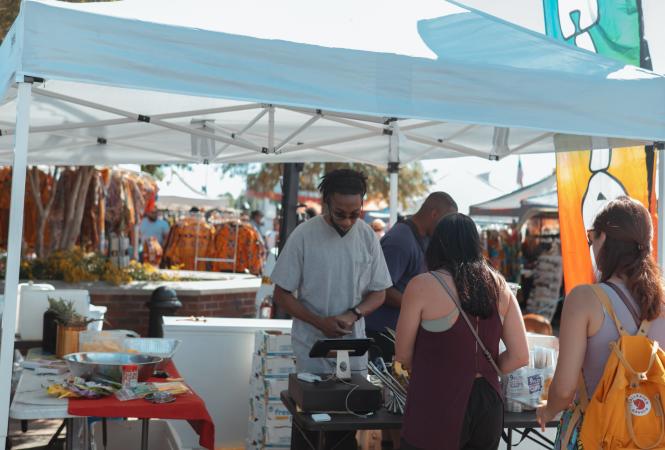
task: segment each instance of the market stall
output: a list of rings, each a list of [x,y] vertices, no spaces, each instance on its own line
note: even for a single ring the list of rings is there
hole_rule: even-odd
[[[146,401],[134,402],[127,402],[113,395],[109,395],[93,400],[85,398],[58,398],[47,394],[44,384],[51,386],[61,386],[67,383],[66,377],[60,374],[45,372],[49,362],[43,359],[44,355],[38,354],[27,359],[24,365],[29,368],[23,369],[10,409],[10,417],[22,420],[45,419],[64,419],[67,427],[67,448],[88,448],[87,440],[92,439],[88,434],[87,417],[103,418],[104,426],[103,437],[97,436],[95,440],[103,442],[104,448],[108,439],[106,418],[138,418],[143,419],[141,434],[134,433],[134,442],[127,443],[133,448],[148,450],[150,427],[148,419],[170,419],[187,420],[198,435],[198,443],[203,447],[210,450],[214,449],[214,425],[203,400],[194,392],[190,391],[179,394],[173,402],[161,404]],[[173,364],[169,363],[165,369],[170,379],[183,380]],[[169,380],[153,377],[147,380],[149,384],[165,386]],[[110,442],[116,442],[117,436],[110,435]],[[160,444],[151,442],[150,448],[155,448]],[[74,430],[80,431],[81,437]]]
[[[496,159],[515,153],[562,151],[665,141],[665,105],[654,101],[665,85],[664,77],[555,43],[542,37],[470,12],[442,17],[448,10],[438,1],[419,3],[418,8],[387,8],[381,3],[370,4],[362,17],[351,0],[312,10],[282,4],[268,12],[265,5],[247,1],[202,26],[209,12],[188,2],[173,2],[189,14],[159,17],[167,8],[146,8],[146,2],[119,2],[77,5],[35,1],[23,2],[21,14],[0,49],[0,86],[5,102],[0,108],[0,122],[7,125],[0,138],[0,160],[13,163],[12,198],[0,372],[10,373],[15,304],[25,178],[26,163],[78,165],[123,162],[143,163],[355,161],[387,166],[391,172],[391,219],[396,217],[398,165],[421,159],[470,155]],[[2,390],[0,426],[5,427],[9,390]],[[371,22],[373,34],[345,32],[359,30]],[[269,21],[257,27],[259,9]],[[474,33],[475,41],[458,40],[467,33]],[[622,105],[623,114],[615,114],[616,105]]]
[[[496,269],[500,270],[508,279],[519,283],[522,287],[519,297],[525,312],[542,315],[550,322],[554,316],[561,296],[563,276],[557,205],[556,176],[552,175],[534,183],[507,194],[470,207],[470,215],[483,224],[483,236],[488,258]]]

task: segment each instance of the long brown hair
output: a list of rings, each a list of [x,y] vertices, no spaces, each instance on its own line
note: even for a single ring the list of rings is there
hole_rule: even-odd
[[[612,275],[625,276],[627,287],[640,306],[640,320],[653,320],[659,317],[661,313],[665,296],[660,270],[652,255],[652,248],[653,230],[651,218],[647,209],[639,202],[626,196],[622,196],[610,202],[599,212],[594,221],[593,228],[597,237],[602,232],[606,234],[606,239],[598,255],[597,266],[601,273],[601,282],[607,281]]]

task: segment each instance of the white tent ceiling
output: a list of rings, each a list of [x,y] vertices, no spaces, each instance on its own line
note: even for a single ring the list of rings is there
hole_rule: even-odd
[[[384,165],[390,161],[388,132],[397,130],[400,162],[465,155],[501,157],[510,154],[618,146],[637,141],[665,140],[665,103],[652,100],[665,95],[665,78],[551,41],[544,37],[471,12],[449,15],[450,6],[437,1],[419,2],[417,8],[392,4],[365,11],[370,15],[363,17],[351,0],[336,2],[335,12],[318,10],[295,0],[292,9],[282,2],[280,9],[260,0],[247,1],[219,14],[196,13],[196,2],[175,2],[163,11],[150,0],[127,0],[119,3],[75,4],[46,1],[25,1],[22,13],[0,48],[0,90],[25,74],[46,79],[46,83],[34,87],[28,162],[48,164],[353,161]],[[16,108],[11,87],[0,110],[0,163],[11,163]],[[255,12],[269,10],[271,21]]]

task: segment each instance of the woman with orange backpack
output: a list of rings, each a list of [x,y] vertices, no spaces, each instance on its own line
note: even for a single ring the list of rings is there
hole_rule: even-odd
[[[665,448],[665,428],[661,395],[665,386],[665,354],[659,349],[658,342],[665,344],[665,297],[660,270],[652,255],[653,226],[649,213],[643,205],[629,197],[621,197],[610,202],[600,211],[587,235],[600,284],[576,286],[564,301],[560,333],[560,352],[555,375],[550,387],[547,404],[538,408],[537,417],[541,426],[552,420],[560,411],[565,410],[559,426],[556,449],[599,448]]]

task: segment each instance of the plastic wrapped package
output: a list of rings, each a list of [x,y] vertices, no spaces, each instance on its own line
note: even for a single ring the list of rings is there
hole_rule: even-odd
[[[109,330],[105,331],[87,330],[79,333],[79,351],[84,352],[123,352],[125,348],[124,344],[125,340],[128,336],[138,336],[138,334],[132,331],[126,330]]]
[[[555,371],[558,352],[555,348],[534,345],[529,348],[529,365],[502,377],[502,385],[505,401],[505,410],[512,412],[518,412],[534,409],[547,400],[549,387]],[[554,344],[556,337],[543,342],[547,344]],[[558,340],[555,345],[558,349]]]

